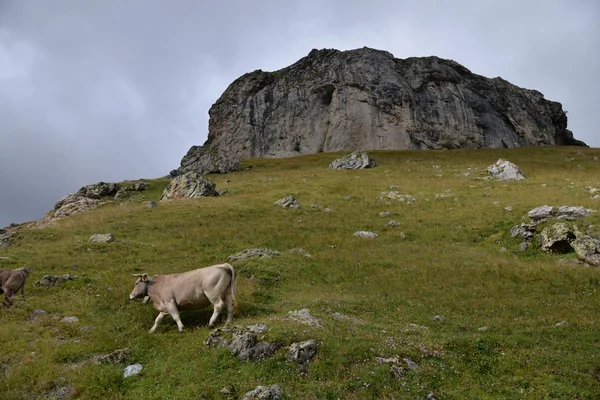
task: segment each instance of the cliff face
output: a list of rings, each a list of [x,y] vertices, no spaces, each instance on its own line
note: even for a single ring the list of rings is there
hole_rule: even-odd
[[[254,71],[235,80],[210,109],[209,134],[205,144],[225,150],[234,158],[286,157],[304,154],[345,150],[491,148],[545,145],[582,145],[567,128],[567,118],[560,103],[546,100],[539,91],[520,88],[500,78],[491,79],[474,74],[456,62],[435,57],[397,59],[388,52],[366,48],[348,51],[314,50],[291,66],[275,72]]]

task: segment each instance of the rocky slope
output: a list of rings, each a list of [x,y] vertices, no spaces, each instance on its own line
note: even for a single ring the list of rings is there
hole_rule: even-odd
[[[286,157],[311,153],[363,149],[424,149],[491,148],[548,145],[582,145],[567,128],[567,118],[560,103],[546,100],[539,91],[520,88],[498,77],[491,79],[474,74],[456,62],[436,57],[398,59],[388,52],[367,48],[347,51],[329,49],[314,50],[291,66],[275,72],[254,71],[235,80],[210,109],[209,135],[205,145],[225,151],[235,159],[263,157]]]

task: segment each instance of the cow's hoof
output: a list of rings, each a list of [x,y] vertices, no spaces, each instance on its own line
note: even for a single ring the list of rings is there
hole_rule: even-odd
[[[181,334],[183,333],[183,330],[181,330],[177,331]]]

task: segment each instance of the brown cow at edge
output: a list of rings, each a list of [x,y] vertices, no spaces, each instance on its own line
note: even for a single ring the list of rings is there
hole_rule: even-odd
[[[30,268],[16,269],[18,270],[2,269],[0,271],[0,294],[4,293],[5,297],[3,304],[5,307],[9,308],[13,305],[12,297],[20,290],[23,297],[24,297],[24,288],[26,279],[30,272]]]
[[[131,274],[138,277],[129,299],[140,297],[151,298],[155,308],[160,311],[150,332],[154,332],[166,314],[170,314],[177,324],[179,332],[183,332],[183,325],[180,320],[179,311],[186,310],[201,309],[213,303],[214,309],[208,325],[212,328],[222,308],[226,304],[228,313],[226,322],[226,326],[231,322],[235,303],[236,277],[234,268],[229,264],[225,263],[197,269],[188,272],[150,277],[146,274]]]

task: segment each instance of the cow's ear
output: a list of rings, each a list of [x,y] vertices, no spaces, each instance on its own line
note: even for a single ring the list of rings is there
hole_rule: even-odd
[[[145,273],[143,274],[142,275],[142,281],[147,281],[148,279],[148,275],[149,274]]]

